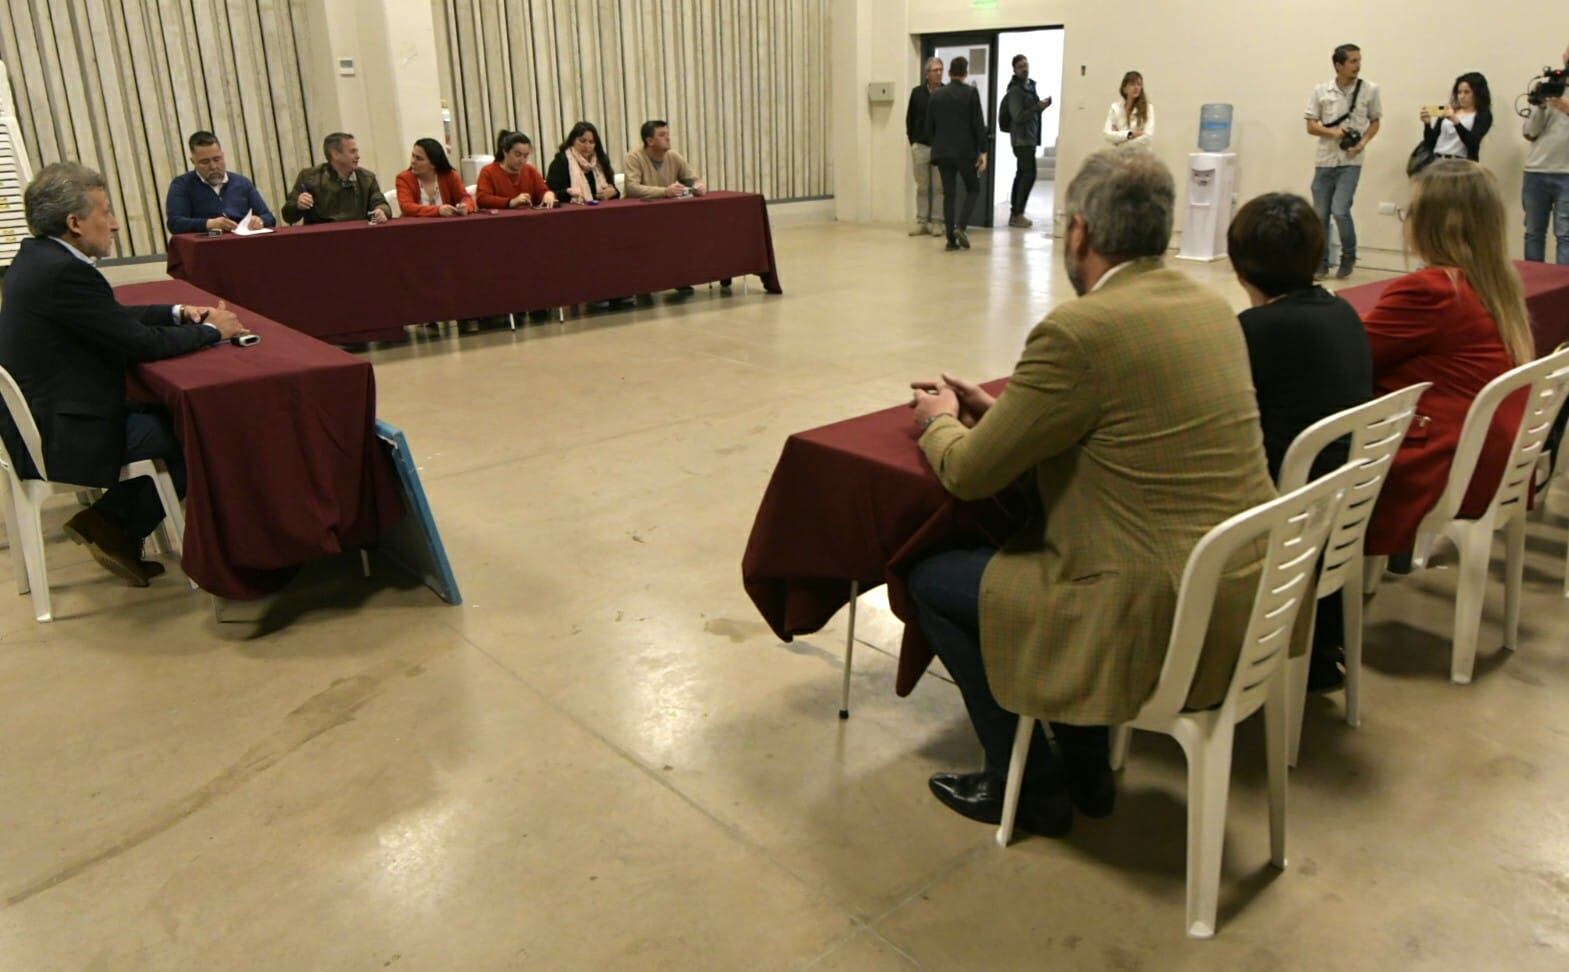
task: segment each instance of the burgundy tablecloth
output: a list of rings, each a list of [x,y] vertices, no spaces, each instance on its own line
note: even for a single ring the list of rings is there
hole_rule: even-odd
[[[204,590],[231,599],[254,599],[280,590],[300,565],[372,541],[401,518],[404,511],[395,470],[374,434],[375,386],[371,364],[238,306],[230,305],[247,327],[263,337],[261,344],[241,349],[225,343],[194,354],[138,366],[132,376],[132,395],[161,403],[171,414],[187,460],[188,478],[183,568]],[[172,281],[117,287],[117,299],[128,305],[166,303],[214,305],[218,299],[186,283]]]
[[[899,406],[796,434],[788,438],[754,521],[742,564],[744,588],[774,632],[784,640],[819,630],[848,602],[850,582],[858,582],[862,592],[887,582],[891,609],[906,624],[895,690],[902,696],[911,691],[933,657],[921,634],[902,581],[902,571],[932,551],[976,543],[1001,544],[1018,522],[1023,509],[1013,494],[973,503],[960,503],[944,490],[917,448],[909,407]],[[985,386],[995,394],[1006,382],[1002,379]]]
[[[700,197],[651,201],[616,200],[595,206],[565,206],[552,210],[484,211],[464,218],[403,218],[378,227],[363,223],[286,227],[262,236],[181,234],[170,238],[168,273],[297,330],[336,343],[399,339],[404,326],[434,320],[465,319],[578,304],[757,274],[769,293],[780,293],[766,204],[760,195],[715,191]]]
[[[1569,266],[1521,261],[1516,261],[1514,265],[1522,278],[1531,315],[1537,353],[1544,356],[1569,338]],[[1373,308],[1384,291],[1395,278],[1340,290],[1338,294],[1352,304],[1359,314],[1365,314]]]

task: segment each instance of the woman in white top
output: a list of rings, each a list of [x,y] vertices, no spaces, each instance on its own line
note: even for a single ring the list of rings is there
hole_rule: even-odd
[[[1478,161],[1480,144],[1493,122],[1489,87],[1485,76],[1477,72],[1469,72],[1456,79],[1449,104],[1445,106],[1442,115],[1434,117],[1425,106],[1419,116],[1424,126],[1424,142],[1437,158],[1451,158]]]
[[[1130,71],[1125,74],[1119,87],[1120,99],[1110,106],[1103,134],[1109,143],[1116,146],[1133,145],[1147,147],[1154,133],[1155,121],[1154,112],[1145,93],[1142,75],[1136,71]]]

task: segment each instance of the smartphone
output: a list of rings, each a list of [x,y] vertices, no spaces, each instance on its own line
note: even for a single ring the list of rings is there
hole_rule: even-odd
[[[1428,114],[1434,118],[1441,118],[1445,113],[1448,106],[1444,105],[1428,105],[1423,108]]]

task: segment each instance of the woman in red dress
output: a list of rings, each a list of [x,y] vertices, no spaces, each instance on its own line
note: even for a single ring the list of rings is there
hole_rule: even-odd
[[[1522,284],[1506,254],[1504,205],[1494,176],[1472,161],[1441,161],[1429,167],[1418,177],[1406,227],[1408,245],[1427,266],[1392,283],[1364,320],[1373,356],[1376,397],[1424,381],[1434,382],[1418,403],[1418,413],[1396,458],[1369,525],[1365,550],[1373,556],[1410,553],[1419,523],[1443,494],[1469,406],[1487,382],[1535,356]],[[1523,392],[1507,399],[1495,414],[1460,512],[1462,516],[1480,516],[1496,490],[1524,412]]]

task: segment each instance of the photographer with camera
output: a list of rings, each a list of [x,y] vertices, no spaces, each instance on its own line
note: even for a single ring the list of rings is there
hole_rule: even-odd
[[[1353,44],[1342,44],[1333,51],[1335,79],[1314,86],[1305,114],[1307,134],[1318,138],[1312,193],[1315,208],[1327,229],[1332,218],[1339,235],[1340,255],[1337,279],[1350,276],[1356,260],[1356,236],[1351,210],[1363,163],[1363,153],[1379,131],[1382,112],[1378,85],[1360,79],[1361,49]],[[1315,279],[1321,279],[1328,274],[1328,248]]]
[[[1524,137],[1531,143],[1525,166],[1522,195],[1525,217],[1524,257],[1527,261],[1546,262],[1546,235],[1550,216],[1556,241],[1556,264],[1569,266],[1569,102],[1565,93],[1569,75],[1569,49],[1565,49],[1563,70],[1547,69],[1531,83],[1527,96],[1530,107],[1523,126]]]

